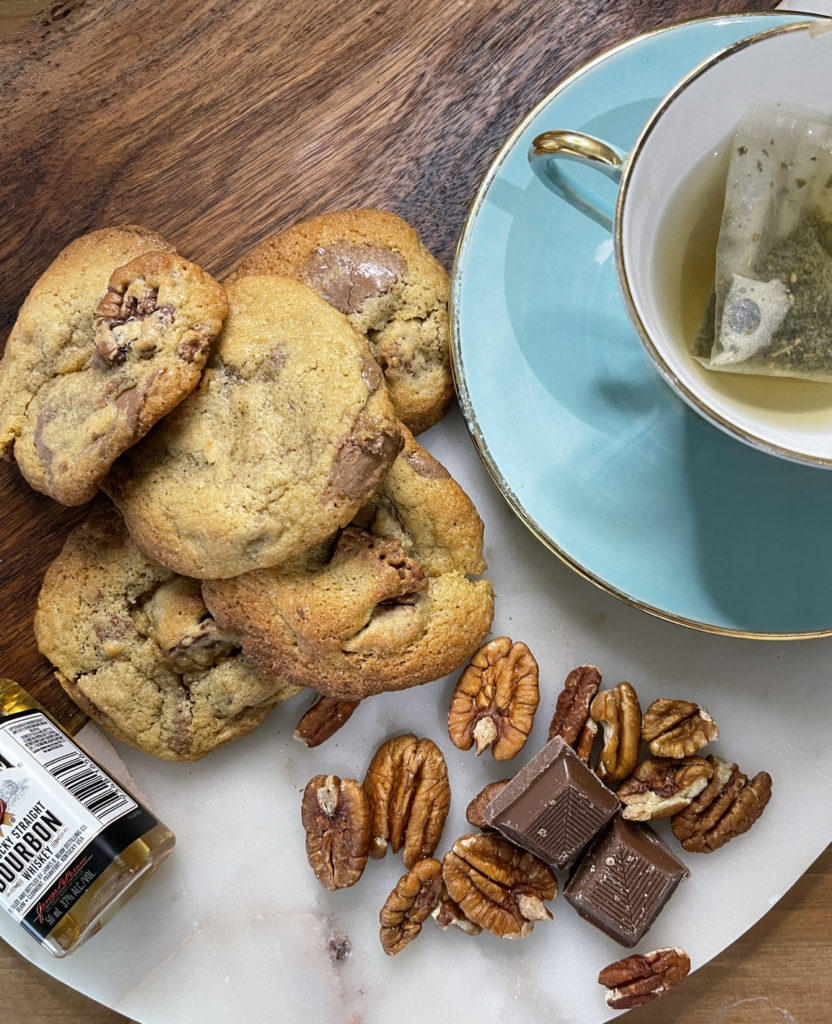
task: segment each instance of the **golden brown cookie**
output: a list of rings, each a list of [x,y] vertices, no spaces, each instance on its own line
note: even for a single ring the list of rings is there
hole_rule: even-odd
[[[291,275],[307,284],[348,317],[356,328],[367,337],[374,356],[384,372],[385,382],[400,420],[416,435],[434,424],[444,415],[454,394],[450,365],[448,317],[449,281],[446,271],[423,246],[411,225],[389,211],[370,209],[329,212],[297,224],[259,243],[233,271],[230,280],[252,273],[275,273]]]
[[[240,634],[243,650],[265,670],[282,675],[298,685],[308,685],[324,695],[352,699],[429,682],[450,673],[469,658],[488,634],[493,616],[493,595],[490,581],[480,576],[486,568],[482,553],[483,527],[471,502],[447,471],[407,433],[405,447],[374,497],[349,526],[332,541],[279,568],[247,574],[231,580],[203,582],[203,599],[218,623]]]
[[[280,563],[318,543],[349,522],[376,489],[401,447],[401,429],[366,343],[343,316],[302,283],[270,274],[244,277],[227,286],[229,313],[197,389],[143,440],[117,461],[103,487],[123,513],[133,539],[155,560],[180,573],[202,579],[231,576]]]
[[[80,505],[92,498],[116,457],[137,441],[196,386],[211,345],[227,312],[224,289],[199,267],[177,255],[163,238],[140,227],[101,229],[77,239],[64,249],[35,284],[19,313],[0,365],[0,452],[13,455],[24,477],[34,488],[67,505]]]
[[[145,556],[131,540],[117,511],[108,506],[97,510],[70,534],[61,552],[47,570],[38,601],[34,627],[40,651],[52,662],[61,685],[82,710],[116,737],[155,756],[171,760],[194,761],[219,746],[251,732],[277,704],[299,691],[280,677],[263,673],[241,651],[237,637],[215,625],[202,601],[198,581],[174,574]]]

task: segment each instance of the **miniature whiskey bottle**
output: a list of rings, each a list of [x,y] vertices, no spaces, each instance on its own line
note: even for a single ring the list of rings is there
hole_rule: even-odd
[[[52,954],[61,958],[97,932],[138,889],[172,850],[175,841],[173,833],[80,747],[25,690],[9,679],[0,678],[0,905]]]

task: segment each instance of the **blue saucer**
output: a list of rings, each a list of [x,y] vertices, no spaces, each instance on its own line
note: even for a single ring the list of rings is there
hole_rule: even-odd
[[[507,501],[534,534],[577,572],[624,601],[666,619],[722,634],[779,639],[832,634],[832,471],[805,467],[762,454],[717,430],[694,413],[660,380],[631,325],[618,292],[610,234],[547,191],[533,176],[525,156],[532,138],[548,128],[576,128],[629,149],[661,98],[697,64],[740,38],[777,25],[808,19],[801,14],[757,13],[699,19],[640,36],[601,56],[562,83],[523,120],[499,153],[479,189],[460,240],[453,276],[452,313],[454,370],[463,414],[483,462]]]

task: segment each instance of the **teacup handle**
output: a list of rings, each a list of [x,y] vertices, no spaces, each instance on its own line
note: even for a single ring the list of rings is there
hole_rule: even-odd
[[[620,182],[628,153],[609,143],[584,133],[570,130],[551,130],[538,135],[533,141],[529,150],[528,158],[532,169],[542,183],[577,209],[611,231],[614,217],[614,204],[587,188],[573,177],[563,165],[567,161],[576,161],[593,167],[615,182]]]

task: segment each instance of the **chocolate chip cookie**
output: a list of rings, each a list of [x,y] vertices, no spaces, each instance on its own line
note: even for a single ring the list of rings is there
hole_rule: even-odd
[[[163,238],[141,227],[101,229],[75,240],[66,247],[35,284],[19,313],[0,363],[0,452],[13,456],[29,485],[66,505],[80,505],[91,499],[116,457],[137,441],[196,386],[211,345],[227,312],[224,289],[199,267],[177,255]]]
[[[471,502],[446,469],[406,433],[405,447],[373,498],[336,538],[281,567],[243,575],[231,580],[203,582],[203,598],[218,624],[239,633],[243,648],[262,668],[329,696],[352,699],[429,682],[454,671],[476,651],[490,630],[493,613],[493,596],[482,552],[483,526]]]
[[[280,563],[317,544],[348,523],[377,488],[402,446],[401,429],[365,340],[342,315],[301,282],[272,275],[253,275],[227,285],[229,312],[198,387],[142,441],[118,460],[103,487],[123,513],[133,539],[155,560],[179,573],[202,579],[231,576]]]
[[[368,338],[373,354],[383,371],[385,382],[399,418],[416,435],[436,423],[446,412],[454,393],[450,367],[448,319],[449,282],[447,273],[422,244],[412,226],[391,212],[373,209],[328,212],[293,226],[259,243],[232,272],[231,279],[253,273],[269,272],[292,275],[310,286],[349,318],[355,327]]]
[[[117,738],[160,758],[185,761],[196,760],[219,746],[251,732],[277,704],[299,691],[281,677],[262,672],[241,652],[238,638],[215,624],[202,601],[198,581],[177,575],[144,556],[129,536],[117,511],[104,504],[72,531],[58,557],[47,570],[39,596],[34,629],[40,651],[52,662],[61,685],[82,710]]]

